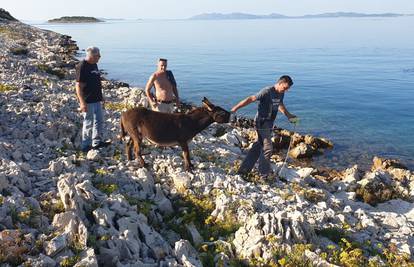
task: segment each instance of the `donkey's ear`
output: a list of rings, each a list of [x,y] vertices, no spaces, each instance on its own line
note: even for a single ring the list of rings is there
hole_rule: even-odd
[[[210,105],[203,101],[202,103],[205,108],[209,111],[212,112],[213,110],[213,109]]]
[[[206,104],[210,106],[214,106],[205,96],[202,101],[202,103]]]

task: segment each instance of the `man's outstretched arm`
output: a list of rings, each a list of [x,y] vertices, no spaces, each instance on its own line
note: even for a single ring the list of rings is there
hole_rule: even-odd
[[[290,113],[287,109],[283,103],[282,103],[280,104],[279,105],[278,110],[286,116],[289,120],[297,117],[296,116],[296,115]]]
[[[237,104],[231,109],[231,112],[235,112],[239,109],[248,105],[251,103],[256,101],[257,99],[258,98],[254,95],[250,96],[241,101]]]

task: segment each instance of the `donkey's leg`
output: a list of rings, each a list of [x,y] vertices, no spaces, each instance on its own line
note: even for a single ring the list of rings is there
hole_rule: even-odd
[[[193,166],[190,159],[190,154],[189,150],[188,145],[187,143],[181,143],[180,145],[183,151],[184,163],[184,167],[186,171],[191,171],[193,168]]]
[[[145,162],[142,156],[141,155],[141,143],[139,140],[138,142],[134,142],[134,149],[135,159],[139,161],[139,165],[140,167],[144,167],[145,166]]]
[[[132,148],[131,145],[133,145],[133,140],[131,137],[126,143],[125,148],[127,159],[129,162],[132,158],[132,154],[131,151],[132,153],[131,148]]]
[[[135,159],[139,161],[140,165],[140,167],[144,167],[145,165],[145,163],[143,158],[141,155],[141,150],[142,136],[138,129],[135,129],[130,135],[133,140],[134,149],[134,153]]]

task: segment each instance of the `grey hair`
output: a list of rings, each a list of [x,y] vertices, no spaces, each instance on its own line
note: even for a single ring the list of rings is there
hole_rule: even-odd
[[[91,46],[87,48],[86,51],[87,56],[91,56],[100,54],[100,50],[99,48],[94,46]]]

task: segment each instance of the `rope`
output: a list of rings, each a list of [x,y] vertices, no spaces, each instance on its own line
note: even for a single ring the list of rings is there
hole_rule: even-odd
[[[289,153],[291,149],[292,142],[292,138],[291,137],[288,148],[285,158],[285,159],[281,168],[278,173],[278,176],[279,178],[281,174],[286,165],[287,161],[289,157]],[[297,132],[296,131],[296,127],[298,122],[297,120],[291,124],[295,125],[293,127],[293,133]],[[253,128],[256,130],[274,130],[273,126],[272,128]],[[230,124],[233,128],[237,128],[235,127]]]
[[[292,139],[294,138],[291,138],[290,141],[286,156],[283,164],[281,168],[278,173],[278,177],[280,177],[280,175],[286,164],[288,159],[290,150],[291,149]],[[296,130],[296,123],[294,123],[293,132],[297,131]]]

